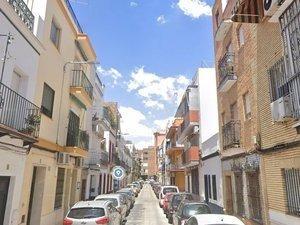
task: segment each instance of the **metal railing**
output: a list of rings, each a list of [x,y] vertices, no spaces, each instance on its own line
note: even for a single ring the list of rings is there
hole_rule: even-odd
[[[100,163],[104,164],[108,164],[109,162],[109,157],[107,152],[105,151],[106,152],[102,151],[100,155],[101,155],[100,159]]]
[[[72,70],[72,74],[71,85],[69,86],[74,87],[80,87],[84,88],[84,89],[92,100],[93,98],[93,87],[91,83],[87,77],[83,70]]]
[[[17,131],[32,137],[36,139],[39,135],[40,121],[40,108],[19,94],[8,87],[2,83],[0,83],[0,124],[1,124],[14,129]]]
[[[83,34],[83,30],[77,18],[75,13],[69,0],[65,0],[66,5],[75,23],[77,27],[81,34],[82,32]]]
[[[294,168],[290,169],[284,169],[284,177],[286,193],[286,201],[288,213],[291,215],[294,215],[300,217],[300,191],[299,193],[300,185],[300,169],[297,169]]]
[[[28,7],[26,3],[22,0],[6,0],[13,8],[18,15],[24,23],[28,28],[28,29],[32,31],[34,26],[34,16]]]
[[[240,145],[240,121],[230,121],[222,127],[222,137],[223,149],[227,149],[233,147],[239,147]]]
[[[70,130],[69,128],[67,136],[67,141],[66,146],[71,147],[78,147],[82,149],[87,150],[89,149],[89,136],[87,132],[85,131],[80,130],[80,129],[76,131],[74,130]]]
[[[222,59],[219,62],[218,69],[219,67],[219,85],[220,87],[223,83],[225,81],[228,79],[234,79],[235,75],[235,66],[234,62],[235,58],[234,53],[228,52],[226,52]]]

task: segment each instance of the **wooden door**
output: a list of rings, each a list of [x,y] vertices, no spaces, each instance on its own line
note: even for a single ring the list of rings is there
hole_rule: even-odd
[[[225,185],[226,195],[226,213],[229,214],[233,214],[233,201],[232,196],[233,198],[232,193],[232,185],[231,176],[226,176],[225,179],[226,187]]]

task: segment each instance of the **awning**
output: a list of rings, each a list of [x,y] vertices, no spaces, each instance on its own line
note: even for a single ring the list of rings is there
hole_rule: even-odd
[[[236,4],[233,9],[232,14],[232,18],[230,19],[234,22],[249,23],[259,23],[263,17],[263,4],[262,6],[263,1],[261,0],[237,0]]]

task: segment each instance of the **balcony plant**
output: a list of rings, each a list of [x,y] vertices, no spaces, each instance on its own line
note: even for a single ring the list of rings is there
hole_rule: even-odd
[[[38,128],[40,124],[41,120],[41,116],[36,114],[28,114],[26,118],[25,119],[26,128],[23,129],[22,132],[27,134],[32,135]]]

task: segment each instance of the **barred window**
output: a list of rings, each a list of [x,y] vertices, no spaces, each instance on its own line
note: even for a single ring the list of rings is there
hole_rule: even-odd
[[[300,116],[300,0],[294,0],[282,15],[280,16],[279,20],[281,25],[283,42],[284,48],[284,54],[285,66],[286,74],[288,78],[288,83],[291,95],[293,109],[293,113],[294,117],[299,118]]]
[[[297,169],[294,168],[290,169],[284,169],[283,173],[284,177],[285,186],[286,192],[286,201],[288,213],[292,215],[300,216],[300,169]]]
[[[55,200],[54,209],[58,209],[62,207],[63,195],[64,183],[65,173],[65,169],[63,168],[58,168],[57,177],[56,189]]]

